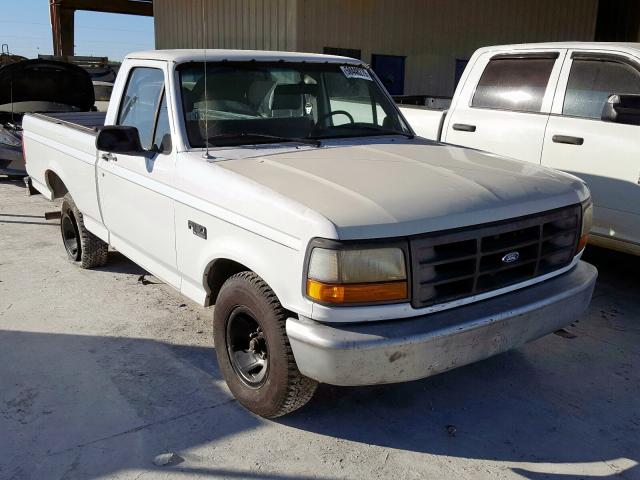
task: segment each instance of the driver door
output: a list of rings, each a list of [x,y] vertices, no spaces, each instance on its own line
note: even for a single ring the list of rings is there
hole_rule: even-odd
[[[180,276],[177,270],[175,244],[174,202],[170,194],[172,181],[175,177],[175,157],[171,143],[171,132],[167,105],[165,64],[131,68],[114,124],[137,127],[145,154],[137,155],[111,154],[98,151],[98,181],[103,218],[110,235],[110,244],[159,278],[176,287],[180,288]]]

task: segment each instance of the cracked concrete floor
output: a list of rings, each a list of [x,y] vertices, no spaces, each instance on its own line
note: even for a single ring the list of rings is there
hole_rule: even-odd
[[[277,421],[267,421],[247,413],[230,396],[215,364],[211,326],[212,311],[195,306],[162,283],[139,284],[141,269],[113,251],[107,268],[83,272],[66,261],[56,221],[44,221],[43,213],[56,207],[39,196],[28,198],[20,184],[0,178],[0,479],[163,478],[335,479],[340,478],[515,478],[542,479],[615,478],[640,479],[640,259],[592,248],[587,258],[599,267],[601,274],[595,298],[587,315],[568,329],[577,336],[571,340],[553,334],[518,350],[426,380],[395,386],[352,388],[322,386],[307,408]],[[163,452],[175,452],[183,460],[165,467],[154,466],[153,459]]]

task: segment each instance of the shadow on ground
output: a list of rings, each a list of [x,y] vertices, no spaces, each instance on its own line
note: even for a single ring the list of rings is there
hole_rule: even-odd
[[[325,435],[398,449],[465,458],[518,462],[569,464],[564,473],[529,471],[525,468],[512,469],[520,475],[533,480],[555,478],[564,480],[590,478],[578,465],[572,475],[570,465],[623,459],[628,467],[621,478],[640,478],[640,312],[640,276],[640,258],[589,246],[585,259],[599,268],[600,279],[588,317],[569,328],[578,338],[566,339],[552,335],[518,350],[424,380],[400,385],[360,388],[322,387],[312,405],[295,415],[280,420],[283,424]],[[608,304],[614,305],[615,324],[611,324],[612,315]],[[448,426],[455,426],[455,436],[449,435]],[[632,296],[633,303],[625,303]],[[601,473],[593,477],[605,478]]]
[[[109,251],[108,256],[108,262],[105,266],[97,268],[94,270],[115,273],[120,273],[132,275],[148,275],[153,278],[146,270],[131,261],[119,252],[115,251]]]
[[[239,408],[222,383],[212,348],[178,345],[147,339],[10,331],[0,331],[0,432],[0,478],[83,478],[114,475],[128,468],[234,478],[308,478],[303,476],[261,474],[241,460],[265,447],[249,440],[259,428],[272,428],[291,440],[290,451],[284,451],[282,461],[306,444],[332,438],[404,451],[477,460],[512,462],[511,470],[525,478],[569,480],[591,477],[582,465],[602,461],[617,466],[623,458],[622,479],[640,478],[640,328],[640,303],[626,305],[627,296],[638,294],[638,259],[595,249],[586,257],[600,268],[601,282],[592,308],[586,318],[570,330],[578,337],[567,339],[552,335],[518,350],[421,381],[392,386],[358,388],[320,387],[314,400],[305,409],[271,423],[260,419]],[[183,452],[198,446],[211,445],[220,448],[244,435],[249,439],[238,450],[238,469],[206,467],[190,458],[173,467],[155,467],[150,460],[163,451]],[[124,257],[114,263],[116,271],[137,272]],[[564,465],[563,469],[536,470],[520,464]],[[609,304],[621,306],[613,324],[610,316],[603,315]],[[312,478],[335,478],[332,472],[320,472]],[[599,478],[618,476],[609,470]]]
[[[599,273],[599,277],[597,293],[620,292],[625,292],[638,294],[640,291],[640,256],[635,256],[589,245],[586,250],[582,259],[598,267]]]
[[[0,184],[14,185],[19,186],[26,189],[26,186],[23,179],[21,178],[17,178],[0,175]]]

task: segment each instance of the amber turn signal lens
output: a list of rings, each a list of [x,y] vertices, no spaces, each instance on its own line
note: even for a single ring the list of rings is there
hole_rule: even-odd
[[[577,251],[579,252],[583,250],[585,247],[588,241],[588,233],[583,235],[582,235],[579,240]]]
[[[374,302],[407,300],[408,296],[408,289],[406,281],[400,281],[377,283],[351,284],[327,284],[309,279],[307,281],[307,295],[311,298],[320,302],[340,304],[345,303],[370,303]]]

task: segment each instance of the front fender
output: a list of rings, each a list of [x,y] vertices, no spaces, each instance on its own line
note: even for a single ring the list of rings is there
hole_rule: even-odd
[[[208,283],[210,269],[219,260],[229,260],[237,263],[256,273],[270,286],[280,301],[284,308],[299,313],[311,314],[311,304],[302,295],[302,266],[305,253],[214,217],[190,214],[190,219],[207,228],[207,239],[195,236],[191,230],[184,228],[181,224],[187,225],[186,218],[180,219],[177,211],[176,245],[178,257],[178,266],[183,275],[181,293],[205,307],[210,303],[210,289]]]
[[[230,238],[225,238],[217,241],[211,250],[206,253],[200,267],[202,274],[202,286],[207,293],[206,305],[214,304],[214,299],[210,297],[212,293],[208,284],[209,276],[213,269],[220,268],[227,261],[235,263],[259,275],[265,282],[271,286],[275,280],[269,272],[269,267],[264,260],[254,252],[250,252],[242,247],[238,242],[232,242]]]

